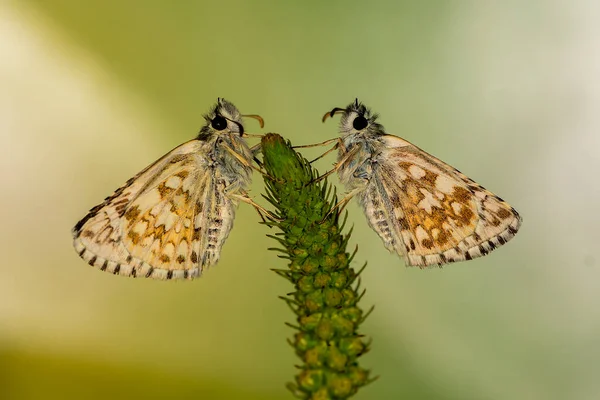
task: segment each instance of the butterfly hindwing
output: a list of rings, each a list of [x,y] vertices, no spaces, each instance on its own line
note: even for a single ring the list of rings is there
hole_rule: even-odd
[[[93,208],[73,230],[75,249],[90,264],[113,273],[128,276],[142,276],[163,279],[197,277],[204,266],[217,262],[220,243],[209,236],[209,229],[217,229],[207,225],[207,216],[215,207],[205,206],[214,198],[215,184],[202,156],[202,141],[193,140],[178,147],[134,177],[101,204]],[[233,210],[223,209],[223,215],[232,216]],[[222,228],[231,224],[221,223]],[[209,252],[208,246],[215,246]],[[225,206],[233,204],[225,202]],[[206,253],[214,255],[206,257]]]
[[[372,182],[364,193],[363,205],[370,223],[378,233],[388,248],[406,257],[408,264],[417,266],[438,265],[475,258],[486,254],[510,240],[519,229],[521,218],[511,206],[455,169],[404,140],[392,135],[382,137],[385,146],[376,160],[378,171],[371,176]]]

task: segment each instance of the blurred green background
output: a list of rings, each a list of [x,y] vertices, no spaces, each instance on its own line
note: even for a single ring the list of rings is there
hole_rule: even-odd
[[[486,258],[432,270],[406,269],[401,260],[386,251],[354,202],[348,209],[354,229],[351,245],[360,245],[354,267],[370,262],[362,278],[367,291],[362,307],[377,306],[361,331],[373,339],[372,350],[361,362],[381,378],[359,392],[355,399],[600,399],[600,289],[599,235],[600,57],[600,4],[583,1],[299,1],[43,1],[5,0],[0,3],[0,208],[2,212],[0,282],[0,399],[165,398],[214,399],[289,399],[284,383],[292,379],[297,361],[285,339],[294,333],[282,323],[294,318],[278,296],[291,290],[287,282],[268,270],[286,265],[266,248],[274,245],[253,209],[242,204],[219,265],[194,282],[161,282],[120,278],[89,268],[72,250],[70,228],[91,208],[138,171],[176,145],[195,136],[204,114],[219,96],[233,101],[243,112],[263,115],[267,131],[278,132],[299,145],[335,137],[336,122],[321,123],[320,117],[334,106],[344,106],[357,96],[380,113],[387,131],[405,138],[455,166],[514,205],[525,219],[516,239]],[[262,181],[256,173],[253,194],[261,203]],[[322,172],[335,161],[331,156],[317,165]],[[303,153],[311,158],[323,149],[309,149]],[[247,130],[262,132],[252,120]]]

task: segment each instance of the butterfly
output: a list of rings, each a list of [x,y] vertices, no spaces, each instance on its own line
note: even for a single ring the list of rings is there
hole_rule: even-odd
[[[344,199],[337,205],[346,204],[352,197],[356,196],[365,213],[369,225],[381,238],[386,248],[404,258],[408,266],[432,266],[467,260],[486,255],[515,236],[520,227],[522,219],[516,210],[503,200],[466,176],[456,169],[405,140],[396,136],[387,134],[383,126],[377,122],[378,117],[357,99],[345,108],[335,108],[323,116],[323,122],[336,114],[341,114],[340,129],[341,137],[337,139],[338,159],[336,166],[331,172],[337,171],[341,182],[345,185],[348,191]]]
[[[242,115],[233,104],[223,99],[218,99],[217,103],[204,117],[206,122],[196,138],[180,145],[130,179],[100,204],[94,207],[72,229],[74,250],[90,265],[117,275],[163,279],[191,279],[200,275],[203,269],[217,263],[223,245],[232,227],[237,204],[240,200],[257,206],[247,195],[246,191],[251,183],[253,152],[246,142],[242,116],[257,119],[263,128],[264,122],[259,115]]]

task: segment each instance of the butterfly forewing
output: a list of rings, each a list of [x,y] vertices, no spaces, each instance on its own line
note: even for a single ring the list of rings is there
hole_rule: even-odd
[[[521,220],[517,212],[508,204],[455,169],[411,144],[395,136],[388,135],[381,138],[386,146],[378,157],[376,167],[378,171],[371,177],[375,182],[364,194],[366,198],[362,202],[371,225],[380,234],[387,248],[405,256],[409,265],[424,266],[467,260],[485,255],[512,238],[519,228]]]
[[[199,150],[200,142],[192,141],[180,146],[149,167],[118,190],[102,204],[94,208],[74,229],[75,247],[82,257],[91,264],[115,274],[166,278],[170,270],[173,277],[192,277],[199,274],[198,263],[192,264],[189,255],[186,263],[175,263],[167,262],[166,257],[172,257],[174,242],[187,242],[192,249],[193,225],[185,222],[194,212],[192,205],[193,197],[198,195],[197,191],[191,195],[190,190],[191,186],[183,184],[202,175],[201,167],[194,158],[194,154]],[[174,235],[180,236],[180,240],[173,240]]]

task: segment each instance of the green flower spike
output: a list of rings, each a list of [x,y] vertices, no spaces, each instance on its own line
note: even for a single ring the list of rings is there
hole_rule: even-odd
[[[337,200],[335,193],[331,194],[331,186],[324,182],[314,183],[317,174],[308,161],[292,149],[290,144],[277,134],[266,134],[262,140],[263,163],[268,175],[264,177],[268,195],[264,197],[275,206],[277,221],[267,223],[278,228],[282,232],[269,236],[279,242],[283,248],[272,249],[284,253],[279,257],[289,259],[289,269],[274,271],[292,282],[296,291],[283,298],[296,315],[297,325],[289,325],[298,330],[290,343],[302,361],[299,373],[288,387],[298,398],[315,400],[346,399],[355,394],[359,388],[370,382],[369,372],[358,365],[358,357],[368,350],[369,345],[357,331],[367,316],[357,304],[364,293],[359,293],[359,274],[349,267],[352,257],[345,251],[350,234],[345,236],[340,233],[344,227],[339,225],[339,213],[331,211]]]

